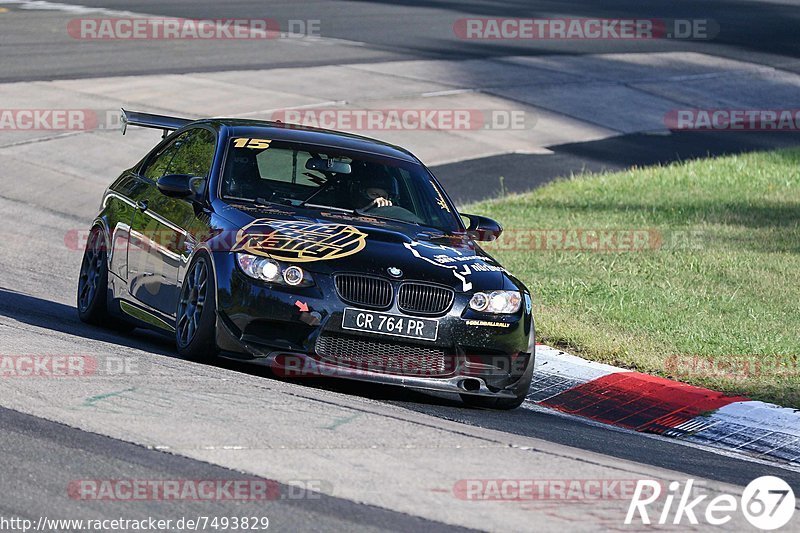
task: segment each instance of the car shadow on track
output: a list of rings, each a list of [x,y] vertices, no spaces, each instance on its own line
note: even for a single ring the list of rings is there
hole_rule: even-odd
[[[143,329],[137,329],[130,333],[122,333],[85,324],[78,319],[77,309],[73,306],[17,292],[0,286],[0,316],[4,316],[25,324],[66,334],[142,350],[156,354],[177,357],[172,339],[166,336]]]

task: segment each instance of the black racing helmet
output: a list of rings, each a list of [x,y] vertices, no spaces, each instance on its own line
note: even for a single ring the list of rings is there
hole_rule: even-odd
[[[386,191],[390,199],[396,199],[398,195],[398,187],[396,179],[389,173],[385,166],[367,162],[359,161],[352,164],[352,172],[350,176],[351,192],[359,203],[367,204],[373,200],[366,193],[368,188],[379,188]]]

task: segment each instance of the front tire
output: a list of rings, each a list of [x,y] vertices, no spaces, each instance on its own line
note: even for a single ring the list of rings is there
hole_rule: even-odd
[[[522,405],[530,391],[533,375],[534,364],[531,360],[530,367],[523,375],[520,379],[515,388],[516,398],[478,396],[466,394],[460,394],[461,399],[466,406],[474,408],[496,410],[512,410]]]
[[[210,259],[206,254],[200,253],[194,259],[187,270],[181,290],[176,313],[176,326],[175,330],[178,353],[182,356],[193,360],[207,362],[214,359],[219,350],[216,344],[215,331],[216,323],[216,286]]]
[[[498,398],[461,394],[461,399],[466,406],[474,408],[494,410],[511,410],[520,406],[526,398],[526,395],[519,396],[515,398]]]

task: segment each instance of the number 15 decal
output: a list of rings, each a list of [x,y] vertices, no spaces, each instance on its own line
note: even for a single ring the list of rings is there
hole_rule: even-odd
[[[234,140],[234,146],[237,148],[264,149],[270,148],[271,140],[250,138],[239,138]]]

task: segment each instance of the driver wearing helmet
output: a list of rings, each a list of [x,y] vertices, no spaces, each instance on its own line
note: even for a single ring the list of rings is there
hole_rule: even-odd
[[[364,188],[364,196],[370,200],[369,204],[362,209],[370,209],[376,207],[382,207],[393,206],[392,202],[389,198],[389,192],[381,187],[372,186]]]
[[[355,203],[362,210],[367,210],[379,207],[388,207],[394,205],[390,197],[392,192],[395,188],[394,183],[394,179],[382,169],[381,169],[370,176],[368,173],[355,179]]]

